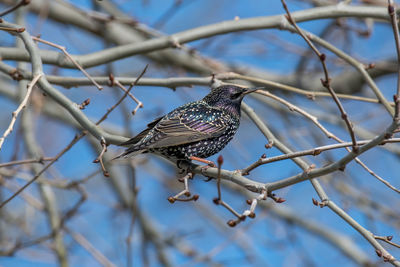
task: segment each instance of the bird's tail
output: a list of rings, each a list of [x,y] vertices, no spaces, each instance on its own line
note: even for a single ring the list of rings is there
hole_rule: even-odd
[[[132,148],[129,148],[127,149],[122,153],[112,159],[113,160],[121,158],[126,158],[135,156],[144,152],[146,151],[144,149],[140,150],[136,150]]]

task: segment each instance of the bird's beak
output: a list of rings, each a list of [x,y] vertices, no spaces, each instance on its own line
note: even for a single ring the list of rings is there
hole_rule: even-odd
[[[252,93],[260,89],[262,89],[265,87],[257,87],[253,88],[246,88],[246,91],[245,91],[241,94],[244,95]]]

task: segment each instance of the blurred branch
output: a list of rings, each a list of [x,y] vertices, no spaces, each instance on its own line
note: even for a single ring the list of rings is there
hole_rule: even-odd
[[[388,0],[388,13],[390,17],[394,35],[396,49],[397,55],[397,65],[398,69],[397,78],[397,89],[396,93],[393,97],[396,105],[395,109],[394,120],[399,120],[400,112],[400,40],[398,24],[398,19],[395,6],[392,0]]]
[[[17,196],[24,190],[34,182],[52,165],[63,155],[74,145],[85,135],[78,135],[61,151],[43,168],[39,171],[37,173],[32,179],[11,196],[2,202],[0,204],[0,209],[1,209],[9,202]]]
[[[6,10],[2,12],[0,12],[0,17],[2,17],[8,14],[25,5],[27,5],[32,1],[30,0],[21,0],[13,6]]]
[[[4,163],[0,163],[0,168],[5,167],[18,165],[23,164],[38,163],[42,164],[46,161],[50,161],[54,159],[55,158],[49,157],[40,157],[42,158],[34,159],[30,159],[14,161]]]
[[[32,39],[38,42],[40,42],[56,48],[60,49],[64,54],[75,66],[77,68],[96,86],[99,90],[100,90],[104,89],[95,81],[93,79],[79,64],[67,51],[65,47],[59,45],[42,39],[37,37],[32,37]]]
[[[271,87],[271,89],[277,89],[302,95],[312,99],[319,97],[330,97],[330,93],[302,89],[265,79],[243,75],[232,72],[225,73],[219,73],[211,76],[203,77],[180,77],[158,78],[142,78],[137,82],[137,86],[155,86],[171,88],[175,90],[178,87],[191,87],[194,85],[210,86],[214,79],[224,81],[239,80],[248,81],[259,85],[263,85]],[[69,88],[79,86],[86,86],[91,84],[91,82],[84,78],[68,77],[47,75],[46,78],[50,83],[63,86]],[[30,79],[32,75],[28,72],[19,70],[0,62],[0,71],[4,72],[12,77],[18,76],[18,79]],[[338,98],[355,100],[373,103],[380,103],[379,99],[346,94],[337,94]],[[114,77],[115,80],[122,85],[130,85],[138,79],[135,77]],[[96,82],[103,85],[109,85],[110,81],[110,77],[92,77]],[[388,105],[394,106],[394,102],[388,102]]]
[[[57,257],[60,266],[65,267],[69,266],[67,256],[67,251],[63,239],[63,234],[59,229],[61,221],[59,208],[54,191],[48,184],[39,184],[39,190],[45,206],[45,213],[51,229],[54,234],[54,247],[53,249]],[[30,109],[26,109],[22,115],[21,124],[25,146],[29,156],[32,157],[40,157],[42,154],[41,150],[34,135],[34,126],[32,115]],[[42,168],[37,165],[31,165],[32,170],[34,171],[35,175],[32,179],[17,191],[8,199],[0,204],[0,209],[19,194],[43,174],[45,170],[53,164],[62,154],[60,156],[56,156],[46,167]],[[21,91],[25,86],[25,82],[21,80],[20,87]]]
[[[71,231],[70,229],[66,228],[66,232],[70,234],[74,240],[86,250],[86,251],[92,255],[94,259],[103,266],[108,267],[115,267],[116,265],[114,264],[109,260],[98,250],[81,234],[77,232]]]
[[[139,43],[128,44],[106,49],[86,55],[72,56],[83,68],[87,68],[104,64],[120,59],[139,54],[148,53],[167,48],[175,48],[186,43],[222,34],[235,32],[261,29],[280,28],[284,26],[281,14],[276,16],[252,18],[238,20],[227,21],[195,28],[168,36],[164,36]],[[337,5],[298,11],[292,13],[293,18],[298,22],[310,21],[320,19],[344,17],[371,18],[382,19],[388,21],[390,19],[385,8],[379,7]],[[74,68],[76,67],[71,61],[67,60],[63,54],[56,53],[43,58],[43,62],[47,64],[54,64],[60,67],[69,68]],[[10,54],[0,53],[3,59],[23,60],[20,58],[10,58]],[[28,58],[22,58],[28,62]]]
[[[346,125],[352,141],[352,148],[354,152],[357,152],[358,148],[356,139],[353,128],[353,124],[349,121],[348,115],[339,99],[331,85],[331,79],[327,67],[326,62],[326,55],[321,53],[305,34],[302,29],[300,29],[295,21],[292,16],[286,4],[285,0],[281,0],[284,8],[287,14],[286,18],[291,25],[295,28],[298,34],[302,37],[317,56],[321,62],[325,78],[321,80],[322,85],[328,90],[332,97],[341,114],[341,117],[344,121]]]

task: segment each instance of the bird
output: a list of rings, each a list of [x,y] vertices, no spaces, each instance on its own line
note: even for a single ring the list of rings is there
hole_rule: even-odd
[[[231,141],[238,129],[240,123],[241,103],[245,95],[253,92],[260,88],[247,88],[231,85],[224,85],[213,89],[203,99],[185,104],[175,109],[163,116],[157,118],[148,124],[146,129],[127,141],[119,145],[124,146],[129,146],[124,152],[114,158],[129,157],[144,153],[151,153],[159,155],[174,162],[183,161],[199,160],[207,158],[219,152]]]

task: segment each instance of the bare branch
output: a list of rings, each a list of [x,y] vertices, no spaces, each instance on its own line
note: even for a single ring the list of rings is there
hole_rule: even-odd
[[[67,51],[65,47],[61,46],[45,40],[41,39],[37,37],[32,37],[33,40],[46,44],[59,49],[65,54],[81,72],[99,89],[97,90],[101,90],[104,88],[98,84],[87,72]]]
[[[26,5],[30,4],[31,0],[21,0],[13,6],[9,8],[2,12],[0,12],[0,17],[2,17],[14,11],[20,7]]]
[[[38,81],[42,75],[43,74],[39,74],[35,76],[31,82],[28,87],[27,92],[24,98],[18,107],[12,114],[12,118],[10,123],[8,127],[1,138],[0,139],[0,152],[6,137],[12,132],[13,128],[19,114],[22,110],[27,104],[32,91],[34,86]]]

